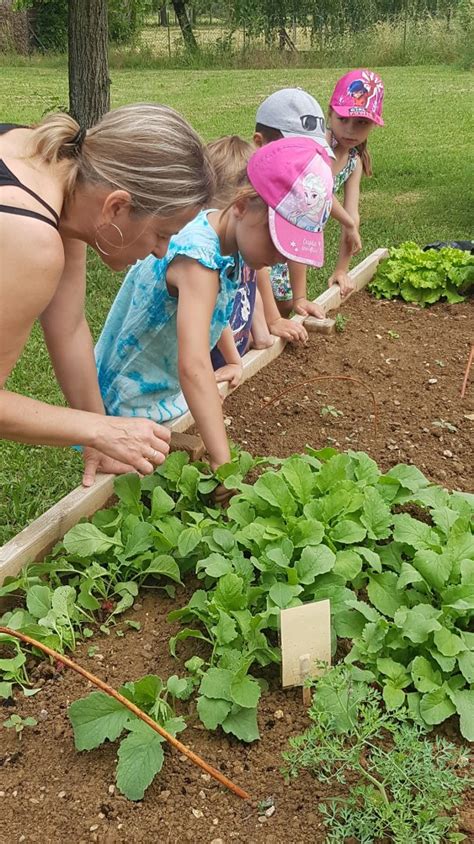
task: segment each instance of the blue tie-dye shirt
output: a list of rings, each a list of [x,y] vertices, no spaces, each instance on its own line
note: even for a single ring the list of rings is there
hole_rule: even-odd
[[[194,259],[204,266],[219,273],[220,285],[210,325],[209,349],[213,348],[229,321],[239,281],[234,257],[221,255],[218,235],[207,220],[209,210],[202,212],[171,239],[166,256],[160,260],[151,256],[137,263],[130,269],[110,310],[96,347],[96,355],[99,383],[107,413],[111,415],[148,417],[160,423],[178,417],[188,409],[179,384],[178,369],[177,316],[178,298],[169,294],[166,285],[167,268],[174,258],[179,255]]]

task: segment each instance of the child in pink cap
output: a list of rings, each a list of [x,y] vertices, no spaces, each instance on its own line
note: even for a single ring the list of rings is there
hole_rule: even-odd
[[[225,209],[204,209],[171,239],[165,257],[158,259],[153,254],[133,266],[128,273],[113,304],[96,347],[96,357],[103,400],[108,413],[131,416],[139,415],[158,421],[168,421],[183,414],[189,406],[208,452],[212,469],[230,461],[230,452],[215,375],[211,363],[210,352],[228,325],[239,284],[239,255],[249,268],[257,270],[287,258],[319,267],[323,262],[323,228],[330,212],[333,198],[333,177],[327,153],[310,138],[290,137],[266,145],[252,155],[236,183],[235,194]],[[230,494],[223,488],[217,491],[217,499],[222,500]]]
[[[384,88],[382,81],[378,75],[369,70],[360,69],[351,71],[338,80],[330,100],[327,127],[327,140],[331,147],[335,157],[332,162],[335,193],[344,187],[344,207],[359,228],[359,200],[360,184],[362,173],[368,176],[372,174],[371,161],[367,146],[367,139],[375,124],[383,127],[382,111]],[[352,255],[352,251],[343,230],[341,236],[339,255],[335,269],[329,280],[329,285],[339,284],[343,297],[353,288],[348,272]]]

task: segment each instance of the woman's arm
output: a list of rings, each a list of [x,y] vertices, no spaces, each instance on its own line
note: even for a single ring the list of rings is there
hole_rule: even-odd
[[[210,457],[211,465],[213,469],[230,460],[230,451],[224,424],[220,397],[210,359],[209,338],[210,324],[219,288],[219,279],[217,271],[205,268],[193,259],[179,257],[172,262],[167,273],[167,283],[178,290],[177,334],[178,342],[178,369],[181,386],[188,405]]]
[[[21,238],[29,246],[20,251],[18,244],[18,231],[8,222],[2,229],[0,248],[2,255],[0,287],[0,438],[30,444],[64,446],[76,444],[93,447],[145,474],[162,462],[168,450],[169,432],[149,420],[114,419],[95,413],[52,406],[2,389],[25,344],[35,320],[48,309],[54,298],[64,270],[64,250],[58,233],[35,221],[28,221],[21,226]]]

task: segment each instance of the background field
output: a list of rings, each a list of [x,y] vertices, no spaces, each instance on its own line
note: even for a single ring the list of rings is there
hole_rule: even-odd
[[[410,239],[423,245],[437,239],[468,238],[472,229],[472,185],[468,138],[472,114],[469,107],[472,80],[469,73],[450,67],[427,66],[378,68],[386,84],[385,129],[376,129],[370,139],[375,177],[364,181],[361,206],[363,257],[379,246],[388,246]],[[159,101],[174,106],[191,121],[206,141],[233,132],[251,138],[257,105],[272,91],[287,85],[299,85],[311,91],[325,107],[336,78],[348,67],[325,69],[218,71],[180,71],[112,70],[112,106],[135,101]],[[75,486],[80,481],[81,459],[74,451],[0,443],[0,544]],[[1,67],[0,94],[3,121],[30,122],[38,120],[44,113],[67,105],[67,76],[64,68],[22,66]],[[21,359],[8,382],[8,388],[51,402],[61,402],[39,329],[35,328]],[[88,318],[95,338],[98,334],[121,280],[91,254],[88,269]],[[311,276],[310,289],[313,296],[324,288],[337,254],[338,228],[332,221],[326,229],[326,268]]]

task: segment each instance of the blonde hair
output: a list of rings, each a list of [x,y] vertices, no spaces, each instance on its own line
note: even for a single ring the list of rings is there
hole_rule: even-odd
[[[255,151],[254,145],[235,135],[223,137],[208,144],[206,148],[216,176],[216,187],[212,203],[222,210],[222,215],[226,214],[235,203],[241,201],[254,205],[260,204],[262,209],[267,207],[263,200],[251,184],[247,175],[247,168],[248,160]]]
[[[34,128],[31,140],[30,154],[49,164],[64,162],[66,200],[78,184],[105,185],[113,190],[125,190],[130,194],[133,209],[137,214],[171,216],[190,206],[205,206],[214,191],[214,173],[207,154],[198,135],[181,115],[169,107],[157,104],[131,104],[110,111],[94,126],[85,132],[73,118],[64,113],[50,115]]]

